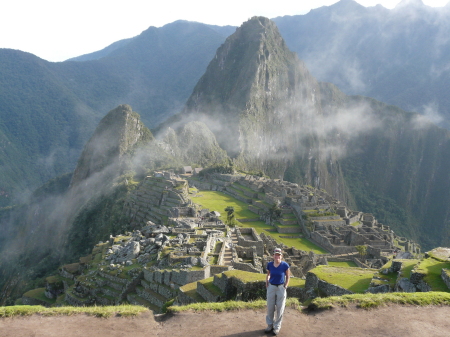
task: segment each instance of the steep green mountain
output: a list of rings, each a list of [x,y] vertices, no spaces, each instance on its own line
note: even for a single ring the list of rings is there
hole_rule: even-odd
[[[138,36],[105,51],[100,59],[96,56],[86,57],[84,62],[69,61],[58,63],[50,63],[27,53],[5,49],[0,49],[0,206],[11,204],[28,190],[32,190],[49,179],[63,173],[72,171],[84,145],[105,112],[123,103],[131,104],[141,115],[146,125],[153,127],[181,108],[215,51],[232,27],[219,27],[184,21],[178,21],[160,28],[151,27]]]
[[[270,176],[325,189],[357,209],[375,213],[380,220],[390,225],[401,234],[417,240],[427,248],[440,245],[448,245],[449,179],[447,173],[450,169],[446,154],[449,150],[449,132],[430,123],[422,116],[361,96],[347,96],[332,84],[317,82],[310,74],[303,63],[286,47],[274,23],[267,19],[255,17],[243,24],[219,49],[192,93],[183,112],[176,117],[178,124],[184,120],[203,119],[215,133],[220,145],[233,155],[236,166],[245,170],[261,170]]]
[[[142,123],[138,114],[127,105],[121,105],[111,111],[101,120],[92,136],[85,146],[74,172],[51,180],[33,193],[28,203],[18,206],[0,209],[0,220],[2,235],[0,239],[0,304],[10,303],[11,299],[27,289],[37,285],[47,273],[54,271],[60,264],[73,262],[81,256],[88,255],[94,244],[113,235],[133,229],[130,220],[124,212],[124,203],[127,196],[145,176],[147,172],[166,167],[179,168],[183,165],[218,165],[229,164],[226,152],[220,148],[212,132],[202,122],[191,122],[182,127],[178,133],[173,130],[168,130],[163,140],[155,140],[152,134]]]
[[[416,240],[426,249],[437,246],[446,246],[450,244],[448,233],[449,223],[450,180],[448,174],[450,167],[448,156],[450,149],[450,134],[448,130],[436,126],[420,115],[406,112],[398,108],[369,98],[358,96],[346,96],[331,84],[322,84],[322,107],[330,114],[341,114],[343,118],[356,118],[357,122],[345,133],[341,131],[336,136],[336,142],[347,152],[339,162],[352,196],[349,202],[357,209],[375,214],[380,221],[392,225],[396,232]],[[356,135],[359,129],[365,131]]]
[[[312,131],[311,133],[304,127],[313,121],[313,116],[322,114],[320,102],[319,84],[310,74],[303,63],[286,46],[274,23],[268,19],[255,17],[242,25],[217,51],[205,73],[199,81],[179,118],[202,118],[215,134],[221,146],[234,156],[237,165],[244,170],[261,170],[273,177],[283,177],[288,170],[291,179],[308,183],[320,181],[320,186],[342,197],[346,194],[339,168],[334,154],[323,150],[326,143]]]
[[[153,140],[153,136],[149,130],[141,123],[139,115],[132,111],[131,107],[127,105],[121,105],[107,114],[100,122],[95,132],[84,148],[72,178],[71,186],[75,186],[96,174],[108,169],[113,171],[112,177],[121,171],[123,171],[126,165],[124,158],[132,149],[144,145]]]
[[[66,87],[68,86],[52,73],[52,65],[30,54],[12,50],[0,50],[0,139],[1,143],[0,156],[0,189],[3,193],[0,197],[0,205],[8,203],[13,192],[25,192],[28,188],[32,189],[57,175],[71,170],[78,156],[72,149],[80,148],[85,141],[88,124],[85,117],[93,111]]]
[[[407,110],[429,114],[436,122],[440,121],[436,113],[443,115],[443,126],[449,129],[450,103],[446,88],[450,80],[447,63],[450,46],[448,38],[450,31],[449,21],[450,15],[450,7],[438,8],[427,7],[421,0],[413,1],[407,0],[400,2],[392,11],[381,6],[365,7],[352,0],[342,0],[332,5],[315,9],[304,15],[278,17],[274,19],[289,48],[297,53],[318,80],[334,83],[347,94],[357,94],[372,97]]]

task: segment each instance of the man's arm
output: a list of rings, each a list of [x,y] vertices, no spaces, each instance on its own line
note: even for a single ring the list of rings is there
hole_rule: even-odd
[[[269,284],[270,275],[270,271],[271,270],[267,269],[266,282],[266,288],[267,288]]]

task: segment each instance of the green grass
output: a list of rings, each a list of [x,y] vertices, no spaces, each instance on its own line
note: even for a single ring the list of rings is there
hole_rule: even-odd
[[[29,316],[29,315],[38,314],[45,316],[51,316],[64,315],[68,316],[78,314],[85,314],[98,317],[110,317],[114,315],[119,315],[125,317],[132,317],[147,311],[149,310],[145,307],[132,305],[106,306],[78,307],[70,307],[72,306],[62,307],[46,308],[42,306],[33,306],[22,305],[18,306],[14,306],[0,307],[0,317]]]
[[[446,291],[450,291],[444,282],[441,277],[441,273],[443,268],[450,269],[450,262],[445,262],[439,261],[433,258],[428,258],[421,261],[416,267],[414,271],[426,274],[424,281],[429,285],[430,285],[433,291],[443,292]]]
[[[351,261],[344,261],[330,262],[329,260],[328,265],[336,267],[357,267],[357,264],[355,262]]]
[[[213,283],[213,277],[209,277],[211,278],[202,279],[204,280],[198,281],[212,294],[218,296],[222,296],[224,295],[220,289],[215,285]]]
[[[62,282],[62,277],[58,275],[54,275],[50,276],[45,279],[47,283],[53,283]]]
[[[234,277],[242,281],[243,282],[252,282],[265,281],[266,275],[264,274],[254,273],[245,271],[237,270],[231,270],[223,273],[225,275],[229,278]]]
[[[295,277],[291,277],[289,283],[289,287],[299,287],[304,288],[306,280],[299,278]]]
[[[239,183],[236,182],[232,184],[233,187],[253,193],[258,193],[249,188]]]
[[[402,271],[401,269],[400,277],[410,278],[411,274],[411,273],[413,269],[419,261],[417,260],[413,260],[403,259],[399,261],[401,261],[403,262]]]
[[[251,310],[260,310],[266,308],[266,300],[257,300],[250,302],[236,301],[232,301],[211,303],[207,302],[203,303],[196,303],[183,306],[172,306],[167,309],[168,312],[175,312],[194,311],[198,312],[207,311],[214,311],[219,312],[228,311]],[[292,307],[297,309],[301,308],[300,304],[297,298],[288,298],[286,301],[286,307]]]
[[[310,307],[316,309],[330,309],[337,306],[346,307],[350,305],[355,305],[362,308],[373,308],[393,304],[422,306],[437,305],[450,305],[450,293],[446,292],[404,293],[397,293],[371,294],[358,294],[318,298],[311,301]]]
[[[323,266],[319,266],[309,271],[315,274],[318,278],[331,284],[338,285],[355,293],[362,293],[367,290],[371,282],[373,275],[379,271],[375,269],[369,269],[345,267]]]
[[[312,242],[305,238],[282,238],[282,236],[289,236],[289,234],[271,233],[270,234],[277,242],[282,243],[289,247],[293,247],[304,251],[312,251],[316,254],[325,254],[328,252],[327,251],[316,245]]]
[[[209,263],[212,265],[217,265],[218,260],[218,256],[210,255],[210,258]]]
[[[180,289],[182,291],[188,296],[201,303],[205,302],[205,301],[197,292],[197,281],[186,284],[178,289]]]
[[[215,191],[200,191],[198,197],[194,199],[195,202],[205,208],[207,208],[211,211],[216,210],[222,213],[220,217],[222,221],[226,222],[226,214],[223,210],[228,206],[234,206],[236,218],[241,219],[251,219],[258,218],[258,215],[247,209],[248,205],[224,193]],[[258,234],[263,232],[268,235],[272,236],[278,243],[282,243],[289,247],[293,247],[305,251],[312,251],[317,254],[324,254],[328,252],[326,251],[305,238],[281,238],[281,236],[288,236],[288,234],[282,234],[266,231],[269,230],[274,230],[274,227],[266,224],[262,221],[255,221],[251,222],[243,222],[239,225],[247,228],[254,227]]]
[[[36,288],[25,293],[23,296],[37,299],[47,303],[51,304],[55,303],[56,299],[50,299],[45,296],[45,288]]]
[[[192,282],[180,287],[179,289],[184,292],[188,292],[194,290],[198,289],[197,288],[197,281],[193,282]]]
[[[234,207],[235,212],[235,216],[237,219],[246,218],[258,218],[258,215],[248,209],[248,204],[240,201],[227,194],[221,192],[213,191],[203,191],[203,190],[199,192],[197,197],[193,199],[195,203],[200,205],[204,208],[207,208],[211,211],[217,210],[221,214],[220,219],[225,222],[226,220],[226,212],[223,210],[228,206]]]

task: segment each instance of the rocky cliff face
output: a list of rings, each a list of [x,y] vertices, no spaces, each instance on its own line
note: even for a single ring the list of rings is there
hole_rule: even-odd
[[[339,161],[352,196],[351,203],[354,208],[375,214],[380,221],[393,227],[397,233],[418,241],[427,249],[441,245],[449,245],[450,183],[449,175],[450,163],[448,156],[450,149],[450,133],[446,130],[438,127],[422,116],[404,111],[397,107],[385,104],[370,98],[358,96],[346,96],[335,87],[328,84],[322,84],[322,104],[325,114],[340,115],[343,111],[359,121],[347,133],[341,132],[337,135],[335,144],[346,149],[346,153]]]
[[[138,114],[132,111],[131,107],[127,105],[121,105],[108,113],[100,122],[93,135],[86,145],[80,157],[71,182],[71,186],[75,185],[96,173],[100,172],[111,165],[116,169],[124,164],[122,160],[124,155],[139,143],[150,141],[153,137],[151,133],[142,123]]]
[[[213,132],[207,127],[205,123],[197,121],[193,121],[188,123],[178,130],[178,132],[170,128],[168,129],[160,146],[166,150],[166,153],[171,155],[183,165],[189,164],[204,167],[226,164],[228,160],[227,152],[220,147]]]
[[[182,114],[191,118],[203,118],[216,136],[221,146],[233,157],[240,168],[250,170],[261,170],[273,177],[281,178],[285,177],[332,191],[342,198],[345,194],[345,189],[336,157],[331,151],[321,151],[328,147],[326,142],[317,132],[317,117],[322,115],[319,84],[310,74],[303,63],[286,46],[274,23],[266,18],[254,17],[242,25],[217,51],[207,70],[196,86]]]

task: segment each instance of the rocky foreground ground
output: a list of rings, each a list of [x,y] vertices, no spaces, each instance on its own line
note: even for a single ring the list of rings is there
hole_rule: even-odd
[[[172,337],[183,336],[242,336],[246,337],[261,336],[268,336],[262,331],[265,327],[264,311],[245,310],[221,313],[204,312],[200,313],[189,312],[180,314],[159,316],[155,318],[149,312],[134,318],[115,317],[106,319],[83,315],[48,317],[36,315],[30,317],[4,318],[0,319],[0,337],[44,336],[48,337],[57,336],[73,337],[84,336],[108,337],[123,336],[139,337],[144,336]],[[331,336],[335,337],[344,336],[381,336],[385,337],[416,336],[426,337],[449,336],[450,332],[450,307],[420,307],[396,305],[377,309],[367,310],[351,308],[347,309],[342,308],[305,314],[293,309],[287,309],[285,318],[280,336]]]

